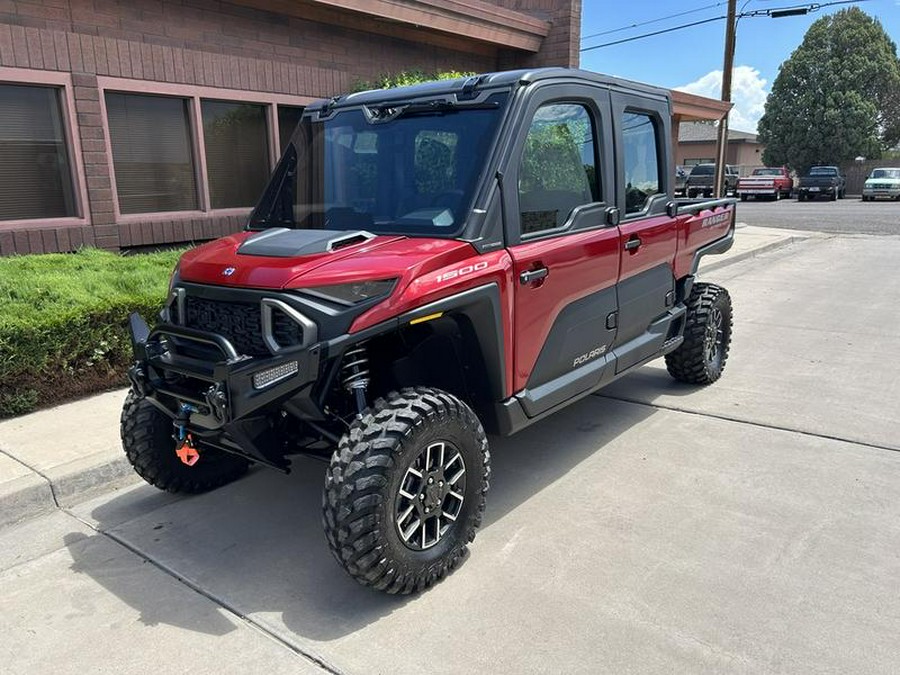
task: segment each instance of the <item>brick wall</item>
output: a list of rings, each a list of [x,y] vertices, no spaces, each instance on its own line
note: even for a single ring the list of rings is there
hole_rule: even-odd
[[[72,73],[76,133],[80,139],[90,225],[73,227],[42,227],[36,221],[34,229],[6,231],[0,222],[0,254],[68,251],[84,244],[111,249],[213,238],[240,228],[245,216],[212,216],[164,221],[116,222],[108,157],[102,121],[97,76],[104,76],[298,96],[325,97],[351,89],[357,82],[405,69],[485,71],[527,65],[576,63],[581,0],[498,0],[497,4],[552,20],[553,26],[540,53],[533,56],[467,48],[464,42],[455,50],[254,9],[217,0],[0,0],[0,66]]]
[[[526,67],[557,66],[577,68],[580,63],[580,29],[582,0],[498,0],[497,4],[503,7],[527,13],[551,22],[551,31],[544,40],[540,51],[532,55],[525,55],[504,51],[501,57],[499,67],[503,69]]]

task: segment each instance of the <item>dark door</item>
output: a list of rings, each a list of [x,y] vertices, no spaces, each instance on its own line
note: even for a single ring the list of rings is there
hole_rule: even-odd
[[[622,216],[619,228],[622,240],[620,270],[618,284],[618,329],[615,342],[618,372],[655,354],[666,337],[653,330],[655,323],[665,316],[674,302],[674,285],[673,266],[677,243],[677,221],[667,215],[669,170],[668,143],[670,124],[668,101],[620,93],[612,93],[613,123],[617,149],[616,162],[617,203]]]
[[[611,141],[608,89],[558,84],[547,86],[531,97],[513,148],[505,186],[507,234],[516,282],[514,307],[515,345],[515,386],[527,414],[534,416],[599,383],[615,333],[616,290],[621,242],[617,227],[607,224],[607,209],[614,207],[612,165],[608,158]]]

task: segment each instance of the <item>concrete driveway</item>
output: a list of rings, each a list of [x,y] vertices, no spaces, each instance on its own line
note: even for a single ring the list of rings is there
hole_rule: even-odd
[[[371,592],[348,579],[328,554],[318,519],[324,465],[304,459],[291,477],[258,470],[241,482],[200,498],[176,498],[143,486],[80,505],[0,536],[0,653],[6,672],[150,672],[234,672],[451,673],[795,672],[895,672],[900,654],[900,422],[896,416],[900,399],[900,281],[896,272],[900,238],[817,238],[716,271],[710,277],[731,289],[736,313],[733,349],[723,379],[708,390],[676,385],[659,366],[649,366],[511,439],[493,439],[494,478],[485,521],[467,561],[448,579],[422,596],[398,598]]]

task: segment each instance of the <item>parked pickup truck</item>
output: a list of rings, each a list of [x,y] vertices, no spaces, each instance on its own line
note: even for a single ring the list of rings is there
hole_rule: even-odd
[[[760,167],[752,170],[750,176],[741,177],[738,181],[737,188],[737,193],[741,200],[745,201],[750,197],[754,198],[765,197],[777,200],[783,197],[790,197],[793,189],[793,181],[786,167]]]
[[[867,178],[864,184],[862,198],[863,201],[870,201],[881,198],[895,199],[900,200],[900,168],[882,167],[884,168],[875,168]]]
[[[715,192],[714,187],[716,168],[715,164],[698,164],[693,167],[686,181],[685,186],[688,198],[695,198],[699,196],[712,197]],[[723,194],[728,195],[734,194],[736,190],[739,176],[739,170],[737,166],[726,165]]]
[[[803,201],[821,196],[828,196],[832,201],[844,198],[845,194],[846,179],[837,166],[813,166],[807,174],[801,177],[797,190],[798,201]]]
[[[677,203],[672,196],[670,94],[666,90],[576,70],[550,68],[500,73],[340,96],[308,106],[244,231],[187,251],[177,264],[160,322],[151,328],[136,314],[130,318],[135,358],[121,421],[123,450],[139,475],[163,491],[193,493],[211,490],[241,477],[252,463],[288,472],[297,454],[325,460],[323,524],[332,555],[359,583],[392,593],[410,593],[429,587],[458,566],[481,524],[490,477],[489,433],[512,435],[656,358],[664,357],[670,375],[680,381],[702,386],[718,380],[728,357],[732,328],[732,307],[726,288],[696,280],[701,257],[729,249],[735,232],[735,199]]]

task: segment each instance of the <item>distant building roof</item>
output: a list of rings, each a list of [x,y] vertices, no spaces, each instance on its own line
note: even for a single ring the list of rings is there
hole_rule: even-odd
[[[678,142],[700,142],[705,143],[716,142],[717,138],[717,127],[712,124],[700,122],[682,122],[679,127]],[[729,129],[728,134],[729,142],[737,142],[758,143],[757,135],[752,133]]]

